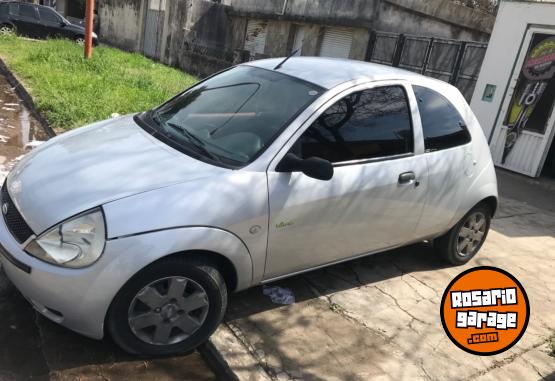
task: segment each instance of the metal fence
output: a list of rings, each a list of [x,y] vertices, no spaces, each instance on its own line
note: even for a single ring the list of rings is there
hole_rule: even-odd
[[[444,39],[382,32],[371,32],[370,41],[366,57],[366,61],[379,63],[402,68],[446,81],[456,86],[462,93],[468,101],[470,101],[487,47],[487,43]]]

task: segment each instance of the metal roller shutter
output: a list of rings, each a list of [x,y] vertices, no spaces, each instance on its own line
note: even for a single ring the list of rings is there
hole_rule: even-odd
[[[252,57],[256,54],[264,54],[266,38],[267,27],[267,23],[262,21],[256,20],[249,20],[247,25],[247,29],[245,37],[244,49],[250,51]]]
[[[320,49],[320,56],[342,58],[349,58],[353,37],[352,30],[345,28],[326,28],[322,41]]]

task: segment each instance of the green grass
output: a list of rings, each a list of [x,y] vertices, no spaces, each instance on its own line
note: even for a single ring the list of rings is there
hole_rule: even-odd
[[[158,105],[172,96],[195,83],[197,79],[178,70],[159,64],[136,53],[130,53],[104,46],[95,47],[92,60],[84,60],[83,49],[73,42],[64,40],[35,41],[12,36],[0,36],[0,56],[31,93],[40,112],[44,114],[54,128],[71,129],[99,120],[109,118],[112,113],[124,114],[146,110]]]

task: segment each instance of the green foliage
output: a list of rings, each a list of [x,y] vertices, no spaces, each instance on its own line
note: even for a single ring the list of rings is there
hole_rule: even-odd
[[[17,77],[22,81],[33,96],[38,108],[55,128],[72,129],[99,120],[109,118],[112,113],[126,114],[150,109],[195,83],[197,79],[178,70],[154,62],[137,53],[129,53],[105,46],[95,48],[92,60],[84,60],[82,48],[73,42],[65,40],[34,41],[13,36],[0,36],[0,55]]]

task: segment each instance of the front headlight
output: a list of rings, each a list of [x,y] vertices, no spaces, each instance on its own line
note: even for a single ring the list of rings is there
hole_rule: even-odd
[[[76,268],[85,267],[92,264],[100,257],[104,249],[105,241],[105,228],[104,217],[102,209],[98,208],[77,216],[69,220],[63,222],[41,235],[27,245],[25,251],[34,257],[53,264],[65,267]]]

